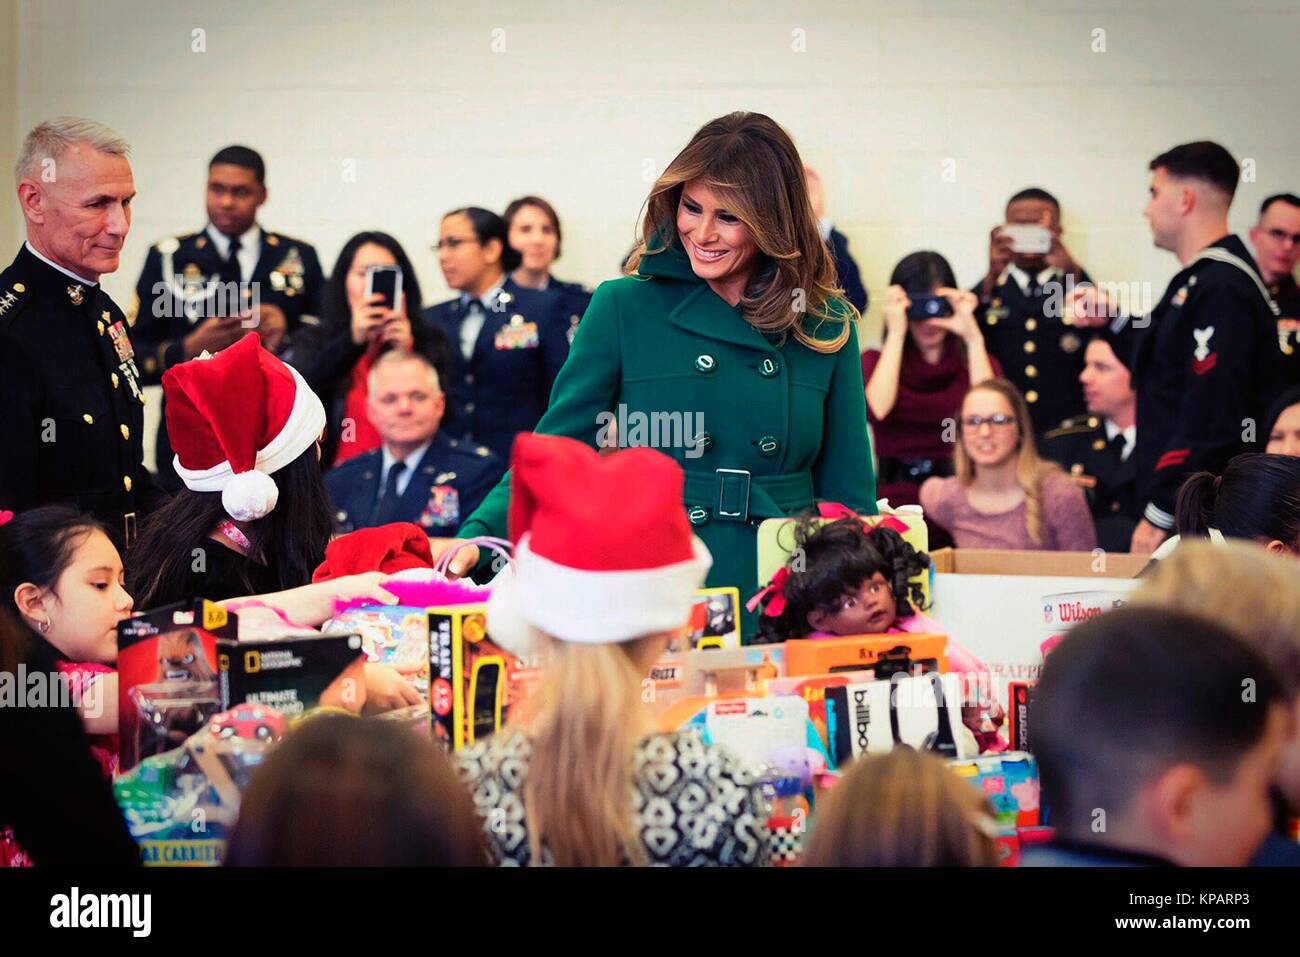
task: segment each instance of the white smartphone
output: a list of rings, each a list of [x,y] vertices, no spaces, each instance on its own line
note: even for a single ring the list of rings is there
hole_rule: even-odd
[[[1016,253],[1029,254],[1046,254],[1051,251],[1053,238],[1052,233],[1047,227],[1031,224],[1005,224],[999,232],[1010,240],[1012,251]]]

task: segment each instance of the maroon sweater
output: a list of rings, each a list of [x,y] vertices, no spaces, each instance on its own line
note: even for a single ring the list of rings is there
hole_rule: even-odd
[[[889,414],[883,419],[878,419],[867,405],[867,414],[873,430],[874,448],[879,458],[952,460],[953,444],[943,441],[944,419],[957,419],[963,399],[970,386],[964,352],[959,339],[951,335],[946,338],[938,364],[929,365],[910,340],[905,344],[901,362],[897,398]],[[878,486],[878,497],[889,499],[892,505],[919,504],[917,483],[898,482]],[[881,350],[873,349],[862,353],[863,384],[868,382],[880,359]],[[991,358],[994,374],[1000,376],[1002,371],[999,362]]]

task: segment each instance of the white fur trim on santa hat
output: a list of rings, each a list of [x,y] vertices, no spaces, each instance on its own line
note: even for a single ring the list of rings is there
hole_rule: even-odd
[[[221,493],[223,507],[229,516],[240,521],[252,521],[264,516],[274,509],[278,499],[278,487],[273,479],[266,473],[258,470],[252,470],[232,476]]]
[[[558,639],[578,643],[615,643],[680,628],[689,618],[696,591],[702,586],[713,559],[701,539],[693,538],[695,557],[689,560],[656,568],[609,571],[580,570],[559,564],[532,552],[527,534],[516,546],[514,574],[500,574],[493,582],[487,609],[489,634],[495,643],[517,655],[525,654],[535,645],[535,629]]]
[[[296,369],[288,365],[296,385],[293,406],[283,428],[266,446],[257,453],[255,470],[267,477],[291,463],[318,440],[326,424],[326,414],[321,402]],[[195,491],[225,491],[229,483],[237,477],[228,460],[208,469],[192,470],[184,468],[178,455],[173,457],[175,470],[188,488]],[[251,479],[245,485],[246,492],[234,492],[236,501],[242,501],[245,494],[265,501],[265,485],[256,479]],[[254,493],[252,483],[264,491]],[[275,507],[273,498],[267,512]],[[245,520],[231,512],[233,518]]]

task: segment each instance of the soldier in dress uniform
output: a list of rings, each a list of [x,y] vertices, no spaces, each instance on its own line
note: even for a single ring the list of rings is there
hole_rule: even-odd
[[[441,329],[450,344],[449,370],[445,387],[451,404],[446,429],[463,443],[484,445],[507,462],[515,434],[533,429],[546,409],[554,380],[568,355],[570,321],[561,313],[558,300],[544,291],[520,288],[508,274],[519,266],[521,255],[507,244],[508,231],[502,218],[485,209],[471,207],[451,212],[442,219],[438,249],[440,266],[449,285],[460,292],[459,297],[424,310],[422,320]]]
[[[1085,404],[1077,381],[1084,364],[1083,350],[1088,333],[1077,326],[1062,306],[1070,285],[1089,281],[1086,272],[1074,260],[1062,242],[1060,205],[1054,196],[1043,189],[1029,188],[1016,193],[1008,202],[1005,213],[1005,225],[1046,228],[1050,234],[1050,249],[1046,253],[1015,251],[1012,238],[1002,223],[991,230],[989,271],[973,290],[979,298],[977,314],[988,350],[1026,399],[1036,433],[1040,436],[1063,420],[1083,413]]]
[[[1136,446],[1136,397],[1129,372],[1104,334],[1094,334],[1085,349],[1085,365],[1080,377],[1088,413],[1065,420],[1058,428],[1048,432],[1040,448],[1043,456],[1060,463],[1085,493],[1095,522],[1099,546],[1108,551],[1127,552],[1145,503],[1139,498],[1132,454]]]
[[[27,241],[0,277],[0,446],[6,451],[0,469],[0,509],[17,511],[48,504],[69,504],[95,515],[107,526],[121,547],[131,545],[138,519],[158,502],[158,493],[142,463],[143,395],[127,317],[100,287],[100,276],[115,271],[129,229],[134,186],[126,142],[104,125],[88,120],[66,117],[38,125],[26,136],[16,170],[17,194],[26,220]]]
[[[133,313],[144,383],[157,384],[167,369],[207,351],[218,352],[252,329],[258,332],[266,349],[283,353],[295,331],[304,323],[315,324],[320,312],[324,276],[315,248],[304,241],[265,230],[256,222],[257,211],[267,198],[264,163],[257,151],[239,145],[221,149],[210,161],[206,199],[208,222],[201,231],[161,240],[150,249],[136,289],[136,309]],[[163,417],[158,430],[155,461],[161,485],[175,489],[181,487],[172,467],[172,453]]]
[[[336,509],[336,521],[343,532],[400,521],[418,523],[430,537],[451,537],[505,472],[506,464],[481,445],[460,442],[438,430],[446,404],[434,365],[420,353],[392,350],[381,355],[369,372],[368,407],[370,419],[383,438],[381,448],[360,454],[327,473],[325,481]]]
[[[562,231],[558,215],[549,202],[539,196],[525,196],[511,202],[503,216],[507,226],[509,245],[521,255],[520,265],[512,271],[511,278],[517,287],[553,291],[559,300],[561,314],[567,322],[567,336],[571,343],[592,296],[592,291],[579,283],[559,280],[550,274],[550,267],[561,255]]]
[[[1249,232],[1261,274],[1271,296],[1279,309],[1278,324],[1278,343],[1283,355],[1283,381],[1290,386],[1300,385],[1300,290],[1294,272],[1300,259],[1300,196],[1290,193],[1281,193],[1266,198],[1260,208],[1259,221]]]
[[[1267,438],[1267,413],[1279,389],[1282,359],[1277,346],[1277,309],[1245,244],[1228,229],[1228,212],[1240,174],[1236,159],[1220,144],[1203,141],[1179,145],[1152,160],[1151,198],[1145,211],[1157,246],[1175,253],[1183,265],[1150,315],[1138,321],[1120,315],[1111,325],[1112,331],[1133,325],[1136,330],[1132,368],[1137,396],[1137,446],[1133,455],[1144,509],[1129,550],[1150,554],[1168,536],[1174,524],[1177,492],[1189,474],[1203,470],[1221,473],[1231,456],[1260,447]],[[1114,309],[1096,289],[1088,289],[1082,302],[1086,313],[1103,315]]]
[[[835,261],[838,282],[847,300],[862,314],[866,313],[869,299],[868,292],[863,282],[859,268],[849,250],[849,242],[846,236],[835,227],[826,210],[824,187],[819,174],[812,168],[805,165],[804,170],[810,200],[821,237],[828,245]]]

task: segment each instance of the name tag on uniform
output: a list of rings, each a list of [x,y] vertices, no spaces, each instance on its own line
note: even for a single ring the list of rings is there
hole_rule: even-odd
[[[450,485],[435,485],[430,487],[431,495],[423,509],[418,523],[423,527],[457,525],[460,520],[458,490]]]
[[[539,335],[537,323],[523,321],[523,316],[516,314],[507,325],[502,326],[497,332],[494,338],[496,350],[537,348],[539,344]]]

